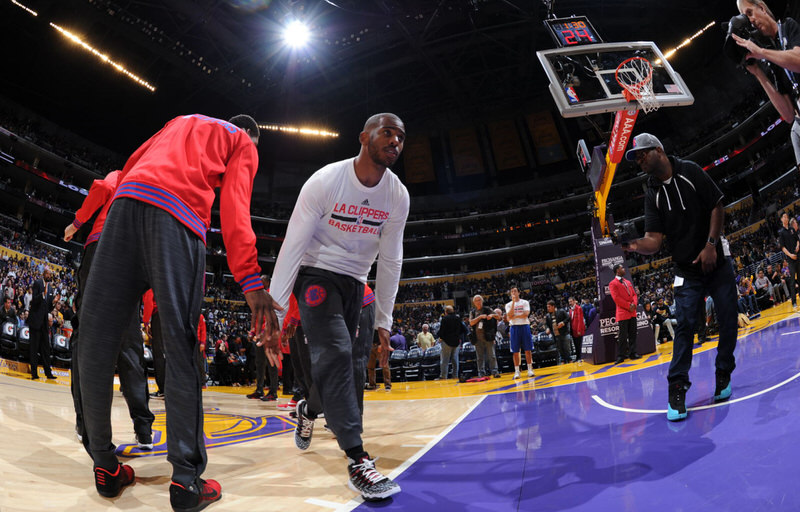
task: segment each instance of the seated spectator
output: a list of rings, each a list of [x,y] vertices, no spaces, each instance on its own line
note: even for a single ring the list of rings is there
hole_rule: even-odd
[[[789,298],[788,288],[784,278],[778,269],[773,269],[772,265],[767,265],[766,275],[771,283],[771,289],[773,302],[776,304],[787,301]]]
[[[659,297],[655,307],[655,314],[653,318],[654,330],[656,334],[656,339],[657,343],[662,343],[668,340],[663,333],[659,333],[663,326],[669,332],[670,338],[674,340],[675,334],[669,306],[666,302],[663,297]]]
[[[763,309],[772,305],[768,304],[772,299],[772,286],[770,281],[766,276],[764,270],[758,270],[756,279],[754,284],[756,292],[756,300],[760,308]]]
[[[15,309],[12,305],[12,298],[7,296],[4,298],[2,307],[0,307],[0,325],[9,322],[17,323],[17,314]]]
[[[740,277],[739,282],[737,287],[739,299],[738,301],[739,311],[748,315],[753,316],[759,313],[760,311],[756,302],[756,292],[750,280],[745,277]]]
[[[18,316],[18,329],[20,329],[28,326],[27,322],[28,316],[28,312],[29,311],[25,310]]]

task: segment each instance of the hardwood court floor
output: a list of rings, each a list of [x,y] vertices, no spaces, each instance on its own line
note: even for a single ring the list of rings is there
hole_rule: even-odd
[[[703,409],[713,386],[713,341],[697,348],[688,403],[696,409],[685,422],[668,425],[661,410],[665,408],[665,374],[672,344],[660,345],[657,352],[623,366],[574,364],[538,370],[535,378],[513,381],[509,375],[478,384],[459,384],[454,381],[395,383],[392,391],[366,392],[364,447],[379,457],[378,468],[398,480],[404,492],[379,508],[420,512],[535,510],[800,510],[800,490],[785,480],[794,476],[794,441],[800,429],[792,411],[800,412],[800,400],[794,400],[799,373],[800,321],[785,304],[768,311],[748,329],[741,330],[733,397],[746,400],[714,409]],[[165,458],[163,401],[150,402],[156,417],[153,454],[137,453],[127,408],[117,391],[113,409],[114,440],[136,472],[136,483],[112,501],[99,497],[94,488],[90,459],[76,439],[68,373],[60,370],[58,381],[30,381],[9,363],[0,361],[0,511],[168,510],[168,488],[171,469]],[[223,498],[208,511],[321,511],[377,508],[356,498],[346,485],[346,463],[331,435],[323,429],[324,419],[317,420],[312,447],[305,453],[295,449],[292,420],[269,403],[243,398],[252,388],[213,388],[204,393],[209,464],[204,476],[222,482]]]
[[[133,457],[127,461],[136,471],[136,483],[114,500],[103,499],[95,492],[90,459],[74,434],[74,415],[68,386],[57,383],[42,383],[0,374],[0,511],[167,510],[171,468],[164,455]],[[288,416],[279,414],[274,404],[248,399],[239,394],[212,392],[204,393],[207,438],[221,444],[208,449],[208,467],[203,476],[219,480],[223,487],[223,500],[212,507],[217,510],[321,511],[348,504],[355,494],[347,488],[346,462],[332,435],[323,429],[324,419],[317,420],[312,446],[308,452],[301,452],[294,446],[293,435],[294,422]],[[380,456],[377,466],[387,473],[399,467],[447,429],[477,401],[476,396],[436,400],[417,400],[409,402],[373,401],[366,406],[364,445],[372,454]],[[113,409],[114,439],[119,448],[134,442],[132,426],[122,396],[116,391]],[[157,417],[155,442],[163,441],[164,417],[163,401],[151,400],[151,408]]]

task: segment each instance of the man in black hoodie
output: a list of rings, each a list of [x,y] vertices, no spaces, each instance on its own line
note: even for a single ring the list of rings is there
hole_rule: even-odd
[[[458,378],[459,372],[459,349],[461,338],[465,333],[468,335],[466,327],[451,305],[445,306],[445,316],[442,318],[439,333],[439,338],[442,350],[441,353],[441,366],[440,379],[446,379],[448,375],[448,367],[451,360],[453,364],[454,378]]]
[[[659,251],[666,236],[667,249],[671,252],[675,274],[674,289],[677,322],[672,359],[668,373],[669,393],[668,420],[677,421],[687,417],[685,395],[690,386],[689,371],[691,366],[694,331],[700,303],[707,294],[713,297],[719,326],[719,342],[716,360],[716,383],[714,401],[727,400],[731,394],[730,376],[735,367],[734,351],[737,337],[737,296],[734,271],[729,259],[725,257],[720,239],[724,219],[723,194],[712,179],[696,163],[666,155],[660,141],[653,134],[641,133],[634,138],[632,149],[626,153],[626,159],[635,161],[648,177],[648,188],[645,199],[645,237],[623,244],[623,249],[649,255]]]

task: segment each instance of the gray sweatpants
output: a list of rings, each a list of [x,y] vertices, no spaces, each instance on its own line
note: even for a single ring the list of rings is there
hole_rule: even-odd
[[[89,442],[88,450],[96,466],[113,470],[118,462],[114,450],[110,417],[113,394],[114,365],[119,355],[123,331],[129,327],[141,296],[149,288],[153,289],[158,307],[166,354],[165,403],[167,418],[168,460],[173,466],[173,481],[188,486],[204,471],[207,459],[203,434],[203,414],[200,375],[195,355],[197,326],[200,311],[205,260],[205,247],[202,241],[166,211],[142,202],[124,198],[113,202],[95,256],[82,304],[79,362],[84,423]]]
[[[336,435],[340,449],[345,450],[361,445],[362,420],[353,376],[360,371],[362,388],[364,371],[363,355],[356,345],[356,333],[362,308],[364,285],[355,278],[311,267],[301,267],[293,290],[298,302],[301,321],[308,343],[311,359],[312,385],[319,393],[327,424]],[[323,411],[309,410],[312,415]]]

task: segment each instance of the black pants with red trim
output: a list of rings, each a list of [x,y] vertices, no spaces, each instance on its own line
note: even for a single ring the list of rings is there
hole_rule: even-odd
[[[168,460],[173,466],[173,480],[185,486],[193,484],[205,469],[207,460],[203,432],[203,413],[200,375],[195,354],[205,266],[205,247],[203,241],[166,211],[145,203],[122,197],[112,203],[95,256],[82,304],[80,349],[78,363],[81,374],[82,405],[89,452],[97,466],[113,470],[118,462],[114,450],[110,417],[113,392],[114,367],[122,345],[122,335],[137,312],[136,306],[145,291],[152,287],[158,307],[166,354],[165,403],[167,418]]]

